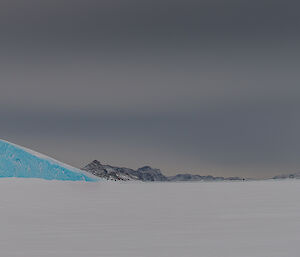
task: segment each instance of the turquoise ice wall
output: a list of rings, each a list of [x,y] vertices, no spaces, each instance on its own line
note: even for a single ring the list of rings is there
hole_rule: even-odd
[[[0,177],[11,177],[34,178],[40,178],[48,180],[60,180],[83,181],[97,181],[97,178],[85,172],[80,170],[64,164],[51,158],[32,151],[30,150],[2,140],[0,140]]]

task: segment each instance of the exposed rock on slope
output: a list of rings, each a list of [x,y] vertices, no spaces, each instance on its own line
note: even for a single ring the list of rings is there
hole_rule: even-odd
[[[89,164],[82,169],[91,173],[96,176],[109,180],[120,180],[124,181],[133,180],[138,180],[139,178],[133,174],[135,171],[131,169],[125,168],[115,167],[108,165],[102,165],[99,161],[95,160]]]
[[[139,170],[134,170],[129,168],[121,167],[117,167],[108,165],[104,165],[99,162],[100,161],[95,160],[83,168],[83,170],[87,171],[99,177],[104,178],[108,180],[119,180],[126,181],[130,180],[151,181],[167,181],[167,177],[164,176],[159,169],[155,169],[150,167],[151,166],[147,166],[137,169]]]
[[[150,166],[145,166],[141,168],[140,168],[136,171],[140,180],[145,181],[166,181],[168,180],[166,176],[164,176],[160,170],[160,169],[151,168]]]

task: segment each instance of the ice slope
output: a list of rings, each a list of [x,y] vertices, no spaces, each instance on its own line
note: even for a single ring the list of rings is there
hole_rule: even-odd
[[[49,157],[28,149],[0,139],[0,177],[12,177],[35,178],[40,178],[50,180],[57,180],[88,181],[97,181],[98,179],[92,175],[68,165],[67,165]]]

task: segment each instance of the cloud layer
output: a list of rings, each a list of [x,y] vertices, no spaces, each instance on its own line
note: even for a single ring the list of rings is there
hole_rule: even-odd
[[[267,1],[130,1],[2,1],[0,5],[0,26],[1,42],[0,79],[1,137],[36,149],[76,166],[81,166],[95,158],[114,164],[132,167],[148,164],[162,168],[168,174],[184,171],[197,173],[229,176],[233,175],[260,177],[297,170],[300,164],[298,156],[300,148],[298,114],[300,109],[299,64],[299,6],[295,1]]]

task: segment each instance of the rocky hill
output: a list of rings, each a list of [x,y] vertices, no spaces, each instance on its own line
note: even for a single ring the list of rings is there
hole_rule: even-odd
[[[145,166],[135,170],[128,168],[101,164],[98,160],[95,160],[81,169],[91,173],[96,176],[109,180],[116,180],[127,181],[134,180],[147,182],[152,181],[160,181],[164,182],[168,181],[172,182],[189,181],[235,181],[244,180],[243,178],[235,177],[231,177],[227,178],[223,177],[206,176],[187,174],[178,174],[174,176],[170,176],[168,177],[163,174],[160,169],[153,168],[149,166]]]
[[[129,168],[106,165],[101,164],[98,160],[95,160],[83,168],[82,169],[91,173],[96,176],[107,179],[108,180],[118,180],[127,181],[131,180],[150,181],[167,181],[167,177],[164,176],[159,169],[155,169],[150,167],[151,166],[145,166],[136,170],[134,170]]]

